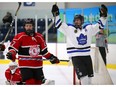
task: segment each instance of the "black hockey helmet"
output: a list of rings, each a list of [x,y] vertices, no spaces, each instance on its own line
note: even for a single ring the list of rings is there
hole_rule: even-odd
[[[84,21],[84,17],[83,16],[79,14],[80,15],[75,15],[74,18],[73,22],[75,22],[76,19],[80,19],[83,25]]]
[[[33,20],[34,19],[27,18],[29,19],[25,19],[24,22],[24,27],[25,25],[26,24],[32,24],[34,27],[35,24]]]
[[[35,24],[33,20],[34,19],[26,19],[24,22],[24,26],[23,24],[25,32],[25,33],[30,36],[33,36],[35,33],[35,29],[34,28]],[[32,30],[26,30],[25,27],[26,24],[32,24],[33,28]]]

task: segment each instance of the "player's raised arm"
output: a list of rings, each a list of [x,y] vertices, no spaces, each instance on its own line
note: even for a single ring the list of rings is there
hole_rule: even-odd
[[[54,19],[55,24],[54,22],[54,24],[55,28],[60,30],[60,31],[66,35],[67,35],[68,31],[67,33],[67,29],[70,27],[65,23],[61,21],[63,20],[61,20],[59,15],[60,15],[59,9],[57,5],[58,4],[54,4],[52,7],[51,13],[52,12]]]
[[[104,29],[104,27],[106,24],[107,18],[107,14],[108,10],[106,6],[105,6],[103,3],[99,9],[100,18],[96,24],[91,24],[91,26],[87,26],[89,29],[90,27],[90,30],[93,36],[94,35],[101,29]]]
[[[100,29],[103,29],[105,24],[106,24],[107,18],[107,12],[108,12],[107,8],[103,3],[99,9],[100,14],[100,18],[98,22],[100,25]]]

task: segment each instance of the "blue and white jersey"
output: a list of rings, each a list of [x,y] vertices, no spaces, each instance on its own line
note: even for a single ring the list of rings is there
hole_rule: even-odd
[[[74,25],[70,24],[63,23],[58,15],[56,18],[56,28],[58,28],[67,38],[66,43],[67,41],[67,52],[69,56],[69,57],[76,56],[85,56],[90,55],[90,49],[92,37],[94,35],[99,31],[99,28],[102,28],[103,29],[106,22],[106,18],[102,17],[100,19],[96,24],[90,24],[83,26],[82,30],[78,29],[76,29]]]

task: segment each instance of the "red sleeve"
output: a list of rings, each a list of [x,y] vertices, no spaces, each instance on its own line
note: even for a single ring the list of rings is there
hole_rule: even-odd
[[[39,39],[40,45],[39,43],[40,47],[42,56],[46,58],[50,58],[51,54],[52,53],[48,52],[47,45],[42,35],[39,35]]]
[[[8,81],[10,80],[10,69],[7,69],[5,72],[5,76]]]
[[[9,49],[9,53],[10,51],[13,55],[12,56],[12,60],[15,61],[16,57],[16,53],[17,53],[19,48],[21,44],[20,38],[21,40],[21,35],[19,34],[15,36],[11,42]]]
[[[10,47],[11,48],[15,50],[17,52],[21,44],[20,38],[21,40],[21,35],[16,35],[11,42]]]

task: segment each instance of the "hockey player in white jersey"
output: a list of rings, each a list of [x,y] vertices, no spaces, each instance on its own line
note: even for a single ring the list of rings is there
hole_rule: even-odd
[[[76,71],[77,76],[80,81],[82,85],[88,85],[92,83],[90,83],[91,81],[91,77],[93,77],[94,76],[93,71],[92,61],[91,58],[90,54],[91,42],[92,36],[93,36],[101,29],[103,29],[105,24],[106,24],[107,16],[107,7],[105,5],[101,5],[101,6],[99,10],[100,14],[100,18],[98,22],[95,24],[91,24],[85,25],[83,26],[84,21],[84,17],[81,15],[75,15],[74,20],[73,19],[74,24],[67,24],[62,22],[59,16],[59,9],[57,5],[55,5],[57,4],[53,5],[52,9],[52,13],[55,18],[56,16],[55,24],[56,28],[60,30],[67,38],[67,53],[72,60],[73,65]]]

